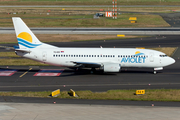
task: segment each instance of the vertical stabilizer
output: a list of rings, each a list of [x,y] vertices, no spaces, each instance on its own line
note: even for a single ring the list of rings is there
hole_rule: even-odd
[[[22,19],[18,17],[14,17],[12,18],[15,30],[16,35],[20,49],[35,48],[41,45],[42,44],[38,39],[32,32],[28,27],[22,20]]]

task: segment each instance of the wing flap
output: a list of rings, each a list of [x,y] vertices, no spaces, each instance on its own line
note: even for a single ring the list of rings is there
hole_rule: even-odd
[[[97,68],[101,67],[101,64],[100,63],[86,62],[80,62],[70,61],[73,62],[75,64],[76,64],[77,67],[84,67],[93,68],[91,67]]]

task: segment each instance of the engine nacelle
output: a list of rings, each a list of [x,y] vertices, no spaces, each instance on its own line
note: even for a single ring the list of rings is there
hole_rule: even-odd
[[[121,68],[120,64],[116,63],[107,63],[106,65],[105,63],[103,67],[105,68],[103,68],[104,72],[119,72]]]

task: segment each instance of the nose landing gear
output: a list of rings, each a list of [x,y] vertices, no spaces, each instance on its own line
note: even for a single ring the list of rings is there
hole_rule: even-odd
[[[158,69],[159,70],[163,70],[163,67],[157,67],[159,68],[154,68],[153,73],[156,74],[157,74]]]

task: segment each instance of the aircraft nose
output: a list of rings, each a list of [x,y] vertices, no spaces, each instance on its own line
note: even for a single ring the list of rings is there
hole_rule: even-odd
[[[170,64],[176,63],[174,62],[176,61],[172,58],[170,58]]]

